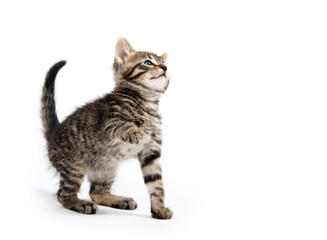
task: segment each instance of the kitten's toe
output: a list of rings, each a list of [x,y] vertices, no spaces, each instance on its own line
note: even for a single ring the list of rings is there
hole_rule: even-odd
[[[173,216],[173,212],[168,208],[162,207],[164,208],[152,209],[151,210],[152,216],[153,218],[162,219],[171,219]]]
[[[136,135],[137,143],[141,141],[143,138],[143,136],[141,132],[137,132]]]
[[[127,142],[133,144],[137,144],[139,141],[140,136],[139,135],[137,132],[124,132],[121,136],[121,140],[125,142]]]
[[[121,209],[129,210],[133,210],[137,208],[137,203],[131,198],[126,198],[121,200],[120,200],[115,203],[111,205],[111,207]]]
[[[138,140],[137,133],[131,133],[130,136],[130,143],[135,144],[139,143],[138,142]]]
[[[130,140],[131,140],[130,143],[134,144],[138,144],[142,139],[143,136],[142,135],[140,132],[135,132],[131,134],[130,137],[131,137]]]
[[[79,202],[78,202],[72,206],[71,206],[70,210],[72,210],[80,213],[87,214],[96,214],[98,209],[96,205],[92,202],[85,201],[81,201]]]

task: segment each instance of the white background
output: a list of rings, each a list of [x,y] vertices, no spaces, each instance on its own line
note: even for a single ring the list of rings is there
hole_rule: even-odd
[[[1,239],[131,239],[246,239],[327,239],[327,208],[327,154],[326,150],[327,138],[327,10],[325,1],[167,1],[31,1],[12,1],[0,2],[0,75],[1,207]],[[118,194],[133,197],[138,203],[138,210],[122,211],[100,206],[98,215],[87,216],[64,209],[56,200],[58,179],[53,170],[49,170],[39,116],[39,100],[44,77],[50,66],[63,58],[69,62],[59,73],[56,87],[58,115],[61,120],[79,106],[111,90],[114,86],[111,69],[116,41],[120,35],[129,39],[135,49],[160,53],[169,52],[168,69],[171,73],[171,84],[161,102],[164,138],[162,163],[167,205],[175,212],[174,218],[166,222],[150,218],[150,204],[137,160],[126,161],[120,168],[114,190]],[[81,198],[88,199],[88,186],[86,182],[81,191]]]

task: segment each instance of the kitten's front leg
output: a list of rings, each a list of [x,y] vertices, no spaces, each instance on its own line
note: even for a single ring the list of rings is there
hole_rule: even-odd
[[[169,219],[173,217],[173,212],[168,208],[164,207],[164,190],[162,180],[162,173],[160,165],[160,151],[154,150],[149,152],[139,154],[139,157],[141,164],[142,171],[144,179],[144,183],[146,184],[150,197],[151,201],[151,209],[152,217],[160,219]]]
[[[125,142],[130,142],[128,143],[136,144],[138,143],[143,139],[144,135],[142,131],[139,127],[136,126],[136,124],[129,122],[122,124],[117,127],[115,133],[116,136],[120,137],[121,140]]]

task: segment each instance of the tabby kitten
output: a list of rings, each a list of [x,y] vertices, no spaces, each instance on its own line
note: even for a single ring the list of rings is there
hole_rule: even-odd
[[[57,73],[66,63],[65,61],[58,62],[48,72],[45,81],[41,102],[41,113],[45,135],[48,145],[48,155],[52,165],[60,175],[60,185],[57,195],[59,202],[66,208],[83,214],[94,214],[98,211],[96,204],[122,209],[135,209],[137,205],[134,199],[113,195],[110,191],[115,178],[116,171],[120,162],[135,157],[139,160],[144,178],[151,200],[151,213],[154,218],[163,219],[170,219],[173,215],[172,211],[164,206],[164,192],[160,162],[162,138],[161,125],[161,116],[158,109],[159,99],[168,87],[170,77],[165,64],[167,53],[160,56],[150,52],[135,51],[129,42],[124,38],[120,38],[117,43],[113,69],[116,86],[112,92],[78,109],[59,124],[56,110],[54,96],[54,84]],[[77,197],[82,181],[86,174],[91,184],[89,193],[93,202],[82,200]]]

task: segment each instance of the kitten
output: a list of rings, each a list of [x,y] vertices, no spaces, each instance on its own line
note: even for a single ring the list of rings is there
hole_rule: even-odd
[[[41,102],[41,113],[45,135],[48,145],[48,155],[52,165],[60,175],[60,185],[57,195],[59,202],[66,208],[83,214],[94,214],[98,211],[96,204],[122,209],[134,209],[138,206],[133,199],[112,195],[110,190],[114,180],[117,168],[120,162],[135,157],[139,160],[144,178],[151,200],[151,213],[154,218],[165,219],[170,219],[173,215],[172,211],[164,206],[164,192],[160,162],[162,138],[161,125],[161,116],[158,109],[159,99],[168,87],[170,77],[165,64],[167,53],[160,56],[150,52],[135,51],[129,42],[125,38],[121,38],[117,41],[115,58],[113,66],[114,78],[116,86],[112,92],[78,109],[59,124],[56,110],[54,96],[54,84],[57,73],[66,63],[65,61],[58,62],[48,72],[45,81]],[[93,202],[81,200],[77,197],[81,184],[86,174],[91,184],[89,193]]]

